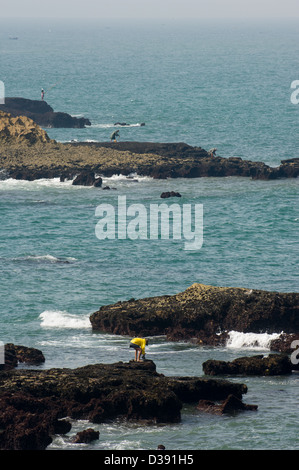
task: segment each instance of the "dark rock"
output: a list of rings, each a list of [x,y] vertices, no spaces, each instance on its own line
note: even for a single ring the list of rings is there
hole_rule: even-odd
[[[78,432],[73,440],[74,443],[89,443],[95,440],[99,439],[99,431],[95,431],[94,429],[90,428],[87,429],[80,432]]]
[[[280,352],[289,355],[292,366],[292,370],[299,371],[299,334],[290,334],[282,333],[278,338],[270,342],[270,350]]]
[[[293,368],[289,356],[282,354],[269,354],[269,356],[258,355],[254,356],[237,358],[231,362],[227,362],[218,360],[208,360],[203,363],[203,370],[206,375],[245,375],[250,376],[255,375],[264,376],[283,375],[290,374]]]
[[[276,168],[270,167],[262,162],[254,162],[235,157],[226,158],[218,156],[211,158],[210,154],[205,150],[199,147],[193,147],[184,143],[164,143],[142,142],[103,142],[99,143],[76,143],[73,145],[90,146],[94,148],[112,148],[119,151],[128,151],[136,155],[153,154],[161,157],[158,164],[154,164],[150,167],[143,165],[139,160],[137,169],[135,165],[134,171],[140,174],[151,176],[158,179],[175,178],[220,177],[234,176],[249,177],[256,179],[271,180],[281,178],[295,178],[299,176],[299,158],[295,158],[282,161],[280,166]],[[130,173],[132,169],[119,168],[118,172],[124,174]],[[105,174],[110,177],[115,171],[115,167],[112,174]]]
[[[97,178],[96,177],[93,185],[96,187],[101,187],[102,185],[102,178],[100,177]]]
[[[7,97],[5,100],[5,104],[0,104],[0,110],[9,113],[14,117],[19,116],[27,116],[42,127],[65,128],[83,128],[92,124],[87,118],[77,118],[63,112],[54,112],[53,108],[44,101],[13,97]]]
[[[200,400],[197,406],[198,410],[220,415],[225,414],[231,414],[237,411],[256,411],[258,407],[257,405],[251,405],[245,404],[237,397],[231,394],[226,399],[223,403],[217,404],[210,400]]]
[[[57,421],[62,409],[61,405],[57,409],[55,399],[43,397],[39,398],[20,390],[20,384],[18,389],[13,393],[3,393],[0,397],[0,429],[4,430],[0,435],[0,450],[44,450],[52,441],[51,435],[57,425]]]
[[[101,187],[102,183],[102,179],[101,177],[95,178],[95,173],[92,171],[85,170],[87,171],[83,171],[79,174],[76,177],[71,184],[75,185],[90,186]]]
[[[230,382],[226,380],[196,377],[167,377],[156,372],[156,366],[152,361],[138,362],[130,361],[129,363],[103,364],[95,364],[73,369],[49,369],[37,370],[29,369],[0,371],[0,430],[6,430],[0,434],[0,450],[43,450],[50,444],[55,433],[65,433],[71,429],[68,421],[64,422],[63,418],[84,419],[94,423],[100,423],[120,418],[130,420],[144,420],[150,423],[172,423],[179,422],[183,403],[196,403],[201,399],[224,400],[230,393],[241,399],[243,394],[247,393],[247,385]]]
[[[240,288],[217,287],[200,284],[194,284],[183,292],[175,295],[167,295],[147,298],[131,301],[123,301],[115,304],[103,306],[89,317],[94,330],[99,330],[117,334],[135,336],[136,334],[144,336],[151,335],[165,335],[173,340],[178,339],[193,340],[206,345],[208,340],[217,342],[224,339],[225,335],[220,339],[218,335],[219,331],[229,331],[233,330],[258,333],[265,332],[271,333],[282,331],[294,333],[299,331],[299,293],[282,293]]]
[[[177,192],[172,191],[170,192],[164,192],[159,196],[162,198],[179,197],[181,197],[181,194]]]
[[[67,420],[63,419],[64,420],[58,420],[54,421],[53,428],[53,433],[56,434],[66,434],[70,431],[72,427],[71,423]]]
[[[41,364],[45,362],[45,358],[43,354],[40,350],[33,348],[22,346],[15,345],[10,343],[4,345],[4,351],[5,363],[0,365],[0,370],[8,370],[17,367],[18,363],[26,363],[32,365],[37,365]]]
[[[270,350],[288,354],[292,354],[294,352],[294,348],[299,346],[297,345],[293,346],[292,345],[293,341],[298,341],[298,345],[299,344],[299,334],[291,334],[283,333],[276,339],[271,341],[270,344]]]

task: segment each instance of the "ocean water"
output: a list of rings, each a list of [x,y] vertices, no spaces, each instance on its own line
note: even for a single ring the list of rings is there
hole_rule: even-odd
[[[181,292],[195,282],[219,286],[233,286],[284,292],[298,292],[298,179],[256,182],[246,178],[206,178],[157,181],[141,175],[129,179],[120,174],[104,180],[113,190],[72,186],[71,181],[63,183],[56,179],[32,181],[0,180],[1,341],[40,348],[47,361],[40,368],[75,367],[92,363],[110,363],[133,359],[128,344],[130,338],[91,331],[89,316],[101,306],[122,300]],[[298,157],[298,130],[299,106],[291,103],[291,82],[298,79],[298,51],[299,27],[293,22],[217,23],[165,21],[149,22],[28,20],[0,23],[0,79],[5,83],[6,95],[39,99],[42,86],[46,91],[46,100],[55,110],[89,118],[93,125],[84,129],[47,129],[50,137],[60,141],[108,141],[117,121],[128,125],[120,128],[120,140],[183,142],[205,148],[217,147],[219,156],[236,156],[277,166],[282,159]],[[298,373],[285,377],[260,377],[230,378],[249,386],[244,402],[258,405],[258,411],[223,417],[206,415],[189,406],[184,406],[181,423],[167,426],[148,426],[119,422],[92,426],[100,431],[100,440],[88,445],[73,445],[70,440],[76,431],[91,425],[83,421],[74,422],[70,435],[56,437],[48,449],[155,449],[159,443],[173,450],[200,449],[298,449]],[[203,204],[203,244],[200,250],[184,250],[184,240],[121,239],[99,240],[96,236],[96,208],[101,204],[117,205],[119,196],[126,196],[127,204],[142,204],[146,209],[161,202],[160,192],[173,190],[182,193],[178,204]],[[202,362],[211,358],[228,360],[245,355],[269,354],[269,340],[279,334],[239,334],[233,331],[225,348],[206,348],[183,342],[169,343],[165,337],[152,337],[147,354],[156,364],[158,372],[170,375],[203,375]]]

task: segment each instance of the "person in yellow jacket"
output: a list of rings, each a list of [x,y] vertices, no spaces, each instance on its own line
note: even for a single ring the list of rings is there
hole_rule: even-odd
[[[140,338],[136,337],[137,338],[133,338],[130,343],[130,348],[134,348],[135,350],[135,361],[140,361],[141,355],[142,354],[144,359],[145,353],[145,346],[148,345],[148,340],[144,338]]]

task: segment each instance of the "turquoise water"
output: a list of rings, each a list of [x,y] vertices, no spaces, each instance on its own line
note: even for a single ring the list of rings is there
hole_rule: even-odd
[[[285,292],[298,291],[298,179],[264,182],[241,178],[202,178],[191,180],[157,181],[135,174],[135,182],[119,175],[103,180],[117,191],[78,187],[52,179],[31,182],[7,180],[0,181],[0,197],[1,341],[36,347],[44,352],[47,361],[42,367],[75,367],[96,362],[128,361],[133,357],[127,346],[130,338],[92,332],[88,316],[102,305],[128,299],[181,292],[195,282],[220,286],[235,286]],[[37,21],[26,23],[2,23],[0,31],[0,80],[5,82],[7,96],[20,96],[39,99],[41,87],[45,87],[47,100],[55,109],[91,118],[92,127],[84,129],[49,129],[49,135],[58,140],[108,140],[116,121],[129,123],[120,132],[121,140],[156,141],[180,141],[208,148],[216,146],[220,155],[263,161],[273,166],[279,165],[281,159],[298,156],[298,107],[290,102],[290,83],[298,78],[298,27],[294,24],[215,24],[168,22],[121,23],[114,21],[84,23],[77,22]],[[243,401],[259,405],[258,412],[246,412],[233,417],[206,416],[190,406],[184,408],[180,424],[162,427],[119,423],[96,426],[100,431],[100,440],[89,446],[71,444],[71,436],[87,423],[75,422],[69,436],[57,437],[50,449],[152,449],[162,442],[169,449],[298,449],[298,373],[288,377],[231,379],[246,383],[249,390]],[[99,240],[95,234],[97,205],[106,203],[116,207],[119,196],[126,196],[128,205],[138,202],[148,209],[151,203],[161,203],[160,192],[173,190],[182,194],[179,204],[203,204],[203,247],[197,251],[184,251],[184,240]],[[231,359],[243,355],[269,352],[268,337],[253,336],[234,339],[226,348],[202,348],[186,343],[169,343],[164,337],[152,338],[147,355],[156,363],[158,372],[171,375],[202,375],[202,363],[209,358]],[[8,40],[9,36],[19,36],[17,41]]]

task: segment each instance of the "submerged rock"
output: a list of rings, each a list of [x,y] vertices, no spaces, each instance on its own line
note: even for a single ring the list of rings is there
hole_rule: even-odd
[[[181,197],[181,194],[178,192],[171,191],[169,192],[165,192],[161,193],[160,197],[163,198],[177,197]]]
[[[244,403],[238,398],[231,394],[221,403],[216,403],[210,400],[200,400],[197,406],[198,410],[220,415],[225,414],[231,414],[237,411],[255,411],[258,409],[258,405],[250,405]]]
[[[299,294],[272,292],[242,288],[217,287],[200,284],[194,284],[179,294],[145,298],[138,300],[123,301],[110,305],[103,306],[91,315],[90,319],[93,330],[99,330],[117,334],[134,336],[139,335],[165,335],[172,340],[190,340],[203,344],[215,344],[227,335],[218,336],[220,331],[224,332],[234,330],[242,332],[248,332],[259,333],[263,332],[272,333],[284,331],[294,333],[299,331]]]

